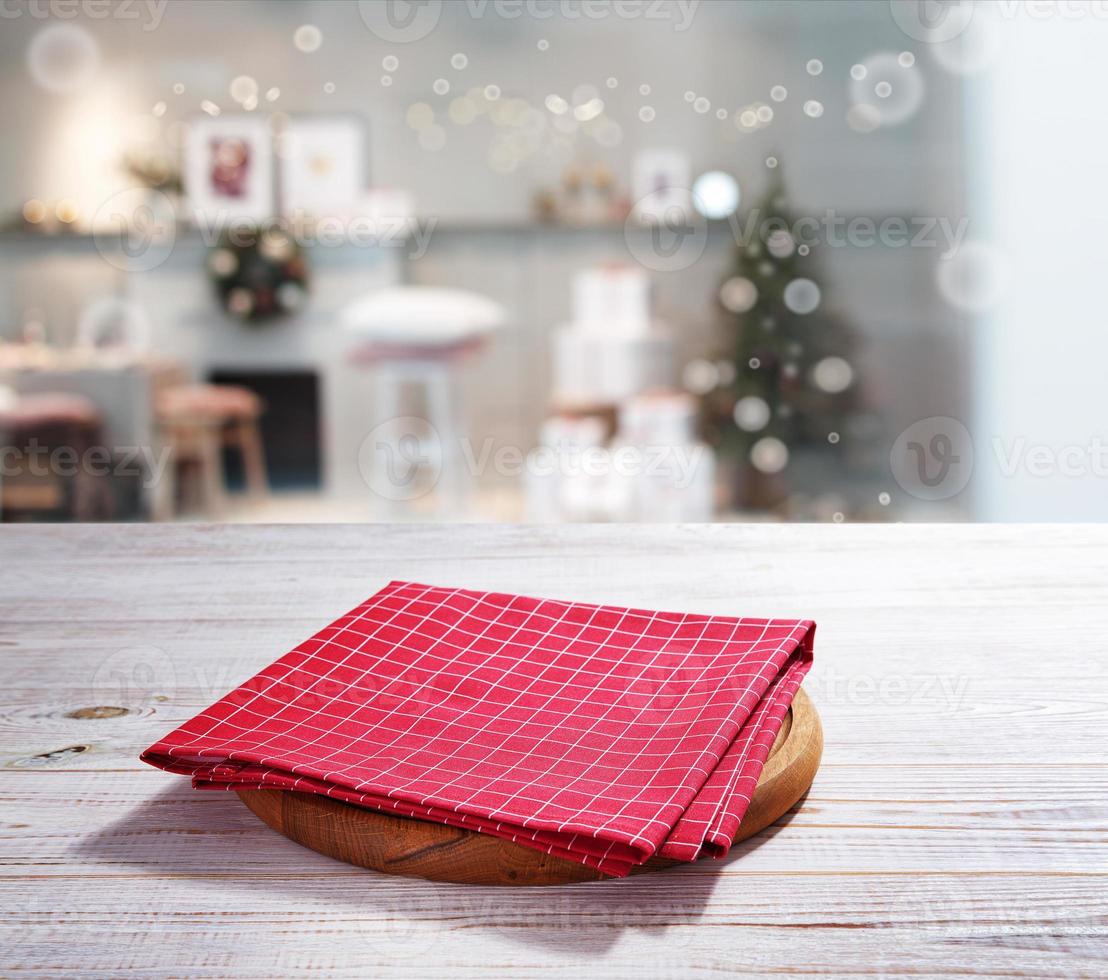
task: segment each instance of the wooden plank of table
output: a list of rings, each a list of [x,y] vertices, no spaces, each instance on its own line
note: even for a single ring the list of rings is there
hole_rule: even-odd
[[[611,976],[806,973],[854,975],[1103,975],[1108,969],[1108,777],[1103,736],[1108,708],[1108,529],[984,527],[505,527],[416,525],[380,527],[37,527],[0,530],[0,896],[0,974],[429,976]],[[137,751],[393,577],[702,612],[811,616],[819,621],[816,667],[807,683],[826,727],[825,760],[810,794],[783,825],[738,846],[729,858],[619,882],[508,891],[389,878],[338,864],[271,833],[230,794],[194,793],[184,780],[139,765]]]

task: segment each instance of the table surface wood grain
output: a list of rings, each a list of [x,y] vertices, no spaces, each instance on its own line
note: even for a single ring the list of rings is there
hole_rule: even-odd
[[[0,538],[0,975],[565,977],[805,974],[867,976],[1105,976],[1108,969],[1108,527],[894,526],[182,526],[8,526]],[[704,613],[816,618],[816,666],[805,684],[824,720],[826,751],[812,790],[786,821],[735,847],[729,858],[626,880],[540,889],[494,889],[393,878],[343,865],[299,847],[263,826],[232,794],[205,794],[136,760],[142,748],[393,578]]]

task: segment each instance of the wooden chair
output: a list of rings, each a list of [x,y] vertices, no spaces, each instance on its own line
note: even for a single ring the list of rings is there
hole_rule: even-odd
[[[204,510],[214,516],[221,515],[225,506],[225,484],[223,468],[223,451],[225,447],[235,448],[241,454],[248,493],[255,500],[264,499],[268,493],[268,482],[259,422],[265,408],[262,400],[247,388],[227,385],[191,384],[167,388],[157,398],[157,413],[159,428],[171,453],[171,476],[159,496],[154,518],[163,520],[176,510],[176,469],[183,464],[194,463],[198,470]]]
[[[183,383],[165,383],[155,395],[158,430],[172,456],[164,482],[155,490],[151,514],[154,520],[169,520],[177,511],[177,467],[192,464],[197,470],[204,511],[211,516],[221,515],[225,506],[225,480],[223,468],[223,449],[229,446],[238,450],[242,456],[248,492],[253,499],[263,499],[269,492],[259,421],[265,409],[262,400],[247,388],[237,386]],[[144,351],[150,346],[151,327],[141,307],[115,296],[91,302],[82,315],[78,327],[78,344],[92,348],[110,344],[134,351]]]
[[[98,478],[83,465],[82,458],[89,449],[102,444],[100,411],[89,399],[62,391],[20,396],[4,388],[0,393],[0,447],[4,448],[7,474],[0,474],[0,514],[25,520],[37,519],[87,521],[95,519],[111,519],[114,515],[110,491],[102,478]],[[74,457],[72,472],[57,471],[48,463],[52,453],[63,449]],[[48,461],[27,456],[28,452],[46,453]]]

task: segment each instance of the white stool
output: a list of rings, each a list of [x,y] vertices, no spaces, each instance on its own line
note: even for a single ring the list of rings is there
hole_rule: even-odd
[[[383,429],[372,447],[371,472],[362,471],[375,495],[379,509],[393,516],[399,503],[422,497],[409,483],[418,475],[412,471],[421,468],[438,475],[434,485],[438,516],[448,518],[466,517],[470,484],[462,448],[465,415],[456,373],[461,361],[484,346],[490,333],[505,320],[503,308],[482,296],[455,290],[401,287],[379,291],[350,305],[343,313],[343,323],[362,340],[352,352],[352,360],[372,371],[373,411],[369,429],[371,433],[395,420],[412,419],[426,423],[426,430],[417,432],[399,422],[394,430]],[[404,388],[418,389],[421,404],[417,410],[405,410]]]

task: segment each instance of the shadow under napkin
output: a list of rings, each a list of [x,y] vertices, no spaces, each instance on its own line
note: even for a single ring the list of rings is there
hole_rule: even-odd
[[[421,927],[439,940],[457,928],[490,931],[519,944],[564,949],[568,942],[583,953],[604,951],[628,932],[668,936],[699,921],[723,870],[783,829],[797,809],[773,827],[735,846],[727,860],[702,862],[616,880],[550,887],[490,887],[448,884],[390,876],[340,863],[302,847],[267,828],[232,793],[198,792],[176,781],[137,805],[123,818],[74,842],[74,850],[84,861],[102,866],[141,867],[153,874],[171,876],[179,883],[210,891],[213,883],[238,892],[234,907],[261,912],[293,908],[305,915],[364,912],[368,926],[381,927],[399,943],[409,943]]]

